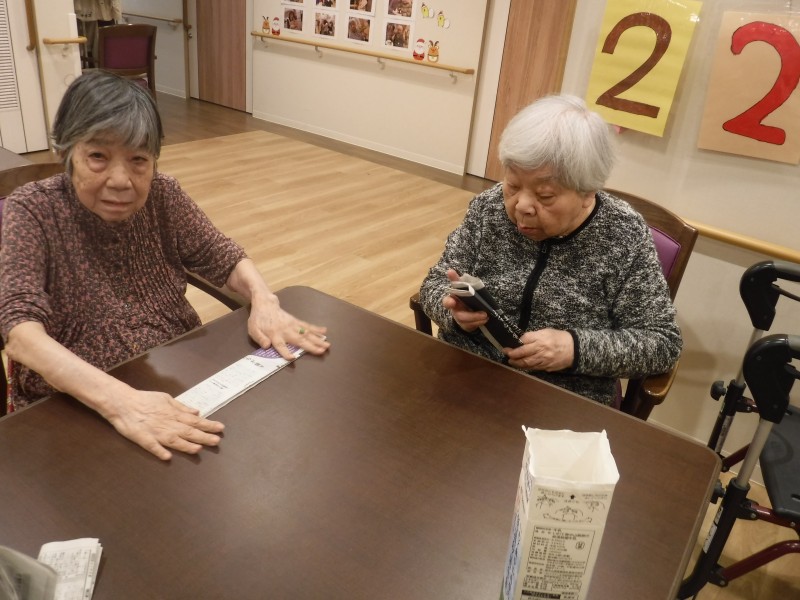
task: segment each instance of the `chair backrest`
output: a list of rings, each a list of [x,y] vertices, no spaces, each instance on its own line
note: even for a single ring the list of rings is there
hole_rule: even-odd
[[[34,163],[30,164],[11,168],[0,172],[0,233],[2,229],[2,214],[5,198],[18,187],[29,182],[45,179],[51,176],[64,171],[64,166],[60,163]],[[2,346],[2,341],[0,338],[0,349]]]
[[[635,195],[617,190],[607,189],[607,192],[626,201],[638,212],[642,215],[650,227],[663,272],[669,288],[671,298],[674,299],[698,235],[697,230],[671,211],[655,203]]]
[[[64,164],[53,162],[48,163],[33,163],[0,171],[0,200],[2,200],[18,187],[27,183],[44,179],[56,174],[64,171]],[[2,217],[2,213],[0,210],[0,224]]]
[[[98,49],[97,64],[98,68],[116,73],[127,78],[133,79],[149,88],[155,99],[155,47],[157,26],[142,24],[121,24],[102,27],[98,28]]]
[[[671,299],[674,300],[698,235],[697,230],[671,211],[644,198],[625,192],[609,189],[609,193],[628,202],[633,208],[643,216],[650,228],[663,273],[668,285]],[[615,405],[624,412],[646,420],[655,405],[663,401],[671,385],[675,372],[674,368],[667,373],[657,376],[648,381],[643,378],[635,378],[628,381],[624,397],[618,385],[619,394]]]

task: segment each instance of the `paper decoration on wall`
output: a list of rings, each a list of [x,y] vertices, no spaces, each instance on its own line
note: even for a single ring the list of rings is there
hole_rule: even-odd
[[[266,33],[270,33],[275,36],[279,36],[281,31],[281,23],[280,18],[276,16],[272,20],[271,25],[268,17],[263,17],[262,28],[262,32]]]
[[[425,40],[423,38],[419,38],[416,42],[414,48],[412,56],[415,60],[421,61],[424,60],[426,52]]]
[[[422,18],[434,18],[435,14],[435,10],[429,8],[427,4],[423,2],[421,8],[421,14]]]
[[[793,164],[800,162],[800,97],[795,91],[800,80],[800,22],[788,15],[743,13],[729,12],[724,14],[718,36],[698,143],[700,148],[766,159]]]
[[[440,10],[437,14],[436,18],[438,27],[444,28],[446,29],[450,27],[450,20],[445,17],[444,12]]]
[[[429,40],[428,53],[428,61],[436,64],[439,60],[439,41]]]
[[[679,3],[669,0],[608,0],[600,32],[586,98],[587,104],[602,115],[609,123],[658,136],[663,135],[681,72],[700,11],[701,1],[687,0]]]

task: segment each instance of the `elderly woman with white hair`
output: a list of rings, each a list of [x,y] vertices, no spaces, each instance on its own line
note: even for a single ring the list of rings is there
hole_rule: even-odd
[[[441,258],[430,270],[421,287],[420,300],[426,313],[438,325],[440,338],[459,347],[509,365],[604,404],[614,403],[617,379],[667,371],[678,359],[683,343],[667,287],[647,223],[629,204],[602,191],[614,162],[613,144],[608,125],[577,97],[564,95],[544,97],[523,109],[510,121],[499,142],[499,156],[504,169],[503,181],[472,199],[462,224],[449,235]],[[448,291],[449,283],[465,273],[481,278],[505,315],[522,330],[521,347],[496,349],[478,329],[488,321],[486,312],[471,310]]]

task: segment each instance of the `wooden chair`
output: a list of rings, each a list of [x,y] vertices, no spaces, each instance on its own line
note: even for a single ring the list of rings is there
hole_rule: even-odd
[[[19,186],[29,182],[41,180],[60,173],[64,171],[62,163],[35,163],[0,171],[0,232],[2,224],[2,211],[5,198]],[[235,310],[246,305],[245,299],[233,292],[216,286],[195,274],[186,271],[187,279],[189,284],[208,294],[231,310]],[[4,368],[0,379],[0,417],[6,414],[8,409],[7,390],[7,375]],[[3,340],[0,336],[0,351],[3,347]]]
[[[659,205],[629,193],[608,189],[609,193],[626,201],[643,216],[650,227],[659,258],[670,292],[670,298],[674,299],[698,235],[697,230],[667,209]],[[619,407],[622,411],[646,421],[654,407],[663,402],[673,382],[677,365],[668,372],[628,380],[625,390],[619,400]],[[409,305],[414,313],[416,330],[432,335],[432,326],[431,321],[421,308],[418,292],[410,298]]]
[[[157,26],[142,24],[120,24],[98,28],[98,45],[97,68],[112,72],[122,76],[136,81],[149,89],[153,97],[156,98],[155,75],[155,49]]]

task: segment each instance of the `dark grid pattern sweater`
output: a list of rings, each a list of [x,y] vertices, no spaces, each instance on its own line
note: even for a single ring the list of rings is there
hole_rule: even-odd
[[[596,205],[590,217],[573,233],[563,238],[534,242],[520,234],[505,212],[501,183],[472,199],[462,224],[449,235],[441,258],[430,270],[421,287],[420,299],[426,313],[439,327],[439,337],[451,344],[503,363],[504,356],[489,343],[479,331],[467,333],[460,329],[442,303],[448,284],[446,268],[480,277],[506,314],[515,322],[519,322],[524,288],[532,277],[533,292],[529,306],[530,320],[524,330],[532,331],[548,327],[570,331],[576,343],[576,357],[571,369],[557,373],[531,372],[535,376],[605,404],[611,403],[616,395],[616,379],[663,372],[675,365],[681,350],[682,342],[673,307],[648,226],[642,217],[623,201],[602,192],[596,195]]]
[[[237,263],[246,256],[241,247],[218,231],[195,203],[184,193],[174,178],[156,173],[145,205],[129,220],[116,226],[105,222],[78,202],[69,176],[62,174],[21,187],[6,199],[3,214],[2,247],[0,254],[0,331],[5,341],[12,327],[27,320],[42,323],[49,335],[83,359],[104,370],[200,325],[200,318],[185,298],[187,282],[184,267],[218,285],[223,285]],[[16,363],[12,367],[10,398],[17,408],[52,392],[52,388],[36,373]]]

